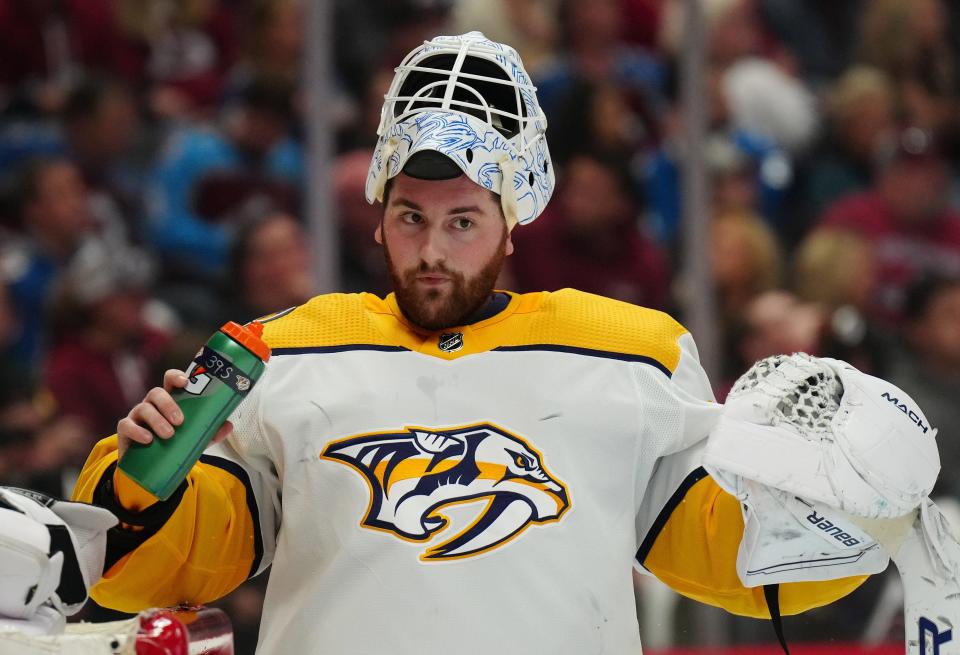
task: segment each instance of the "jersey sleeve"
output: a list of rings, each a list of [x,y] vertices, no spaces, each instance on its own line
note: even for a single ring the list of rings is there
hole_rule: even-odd
[[[72,498],[104,506],[115,512],[122,523],[109,532],[104,575],[91,591],[91,597],[102,606],[132,613],[148,607],[207,603],[224,596],[249,577],[263,571],[272,559],[279,516],[279,482],[273,457],[261,436],[257,403],[266,375],[231,417],[235,429],[227,441],[208,448],[183,483],[167,501],[158,502],[117,469],[117,436],[108,437],[97,444],[82,470]]]
[[[638,548],[635,564],[641,572],[652,574],[680,594],[740,615],[762,618],[770,618],[763,587],[748,588],[741,583],[736,570],[737,556],[744,529],[743,517],[739,501],[719,487],[699,464],[704,441],[721,408],[714,400],[707,377],[700,364],[692,337],[687,333],[680,337],[681,357],[669,381],[660,381],[658,390],[641,398],[642,424],[653,430],[662,429],[659,454],[647,487],[639,491],[641,502],[636,519]],[[848,594],[865,581],[865,576],[819,582],[799,582],[779,585],[779,611],[785,615],[796,614],[831,602]]]

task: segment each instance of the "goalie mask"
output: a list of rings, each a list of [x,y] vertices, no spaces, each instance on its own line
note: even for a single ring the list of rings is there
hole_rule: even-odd
[[[475,183],[498,194],[509,227],[532,222],[542,212],[553,191],[555,178],[545,137],[546,120],[536,98],[535,91],[514,48],[488,40],[482,33],[474,31],[460,36],[439,36],[412,51],[402,62],[385,97],[378,133],[379,137],[367,177],[365,195],[368,202],[381,201],[387,181],[406,168],[409,175],[427,179],[444,179],[464,174]]]

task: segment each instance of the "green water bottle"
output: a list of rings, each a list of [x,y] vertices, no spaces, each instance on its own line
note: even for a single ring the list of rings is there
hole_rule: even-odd
[[[160,500],[167,500],[180,485],[220,427],[249,392],[261,375],[270,356],[270,348],[261,339],[263,327],[258,321],[244,326],[229,321],[206,342],[186,371],[188,382],[186,387],[172,390],[171,394],[183,413],[183,420],[169,439],[154,438],[149,444],[132,443],[119,462],[119,469],[148,492]]]

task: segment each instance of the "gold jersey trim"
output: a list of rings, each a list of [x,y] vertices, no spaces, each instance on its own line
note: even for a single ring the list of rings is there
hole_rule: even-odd
[[[553,351],[648,363],[669,375],[676,369],[680,358],[679,337],[686,333],[686,329],[665,313],[570,289],[524,294],[504,292],[511,297],[508,305],[498,314],[470,325],[456,326],[439,331],[426,331],[411,324],[403,315],[393,294],[380,298],[372,294],[333,294],[318,296],[307,303],[266,323],[264,337],[275,355],[340,352],[358,350],[393,352],[412,351],[447,360],[493,351]],[[441,336],[461,334],[462,346],[451,352],[440,349]]]

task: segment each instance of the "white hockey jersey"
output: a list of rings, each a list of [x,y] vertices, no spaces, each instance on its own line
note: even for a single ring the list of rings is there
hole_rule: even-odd
[[[742,525],[738,503],[718,489],[698,465],[699,446],[719,414],[690,335],[666,314],[571,290],[511,296],[507,307],[487,320],[438,333],[424,333],[407,323],[392,296],[328,295],[265,321],[265,338],[274,350],[265,374],[233,417],[235,431],[226,443],[210,448],[171,501],[154,503],[115,470],[115,438],[101,441],[84,468],[75,497],[104,503],[119,497],[126,538],[116,538],[107,572],[92,594],[99,603],[128,610],[151,605],[211,601],[272,563],[258,652],[263,654],[498,653],[639,653],[641,648],[630,568],[638,561],[684,594],[749,614],[765,615],[760,591],[743,589],[736,580],[735,561]],[[812,584],[781,605],[785,613],[833,600],[858,582]]]

